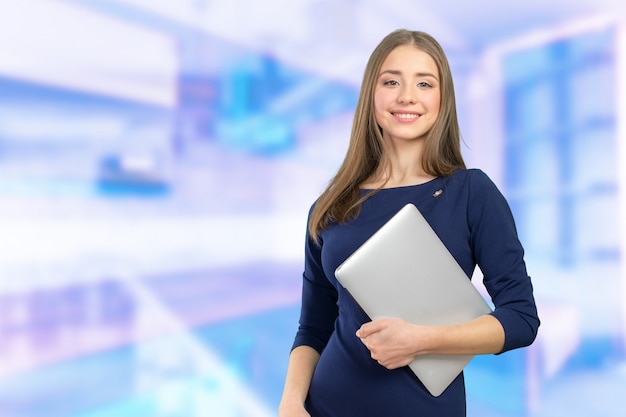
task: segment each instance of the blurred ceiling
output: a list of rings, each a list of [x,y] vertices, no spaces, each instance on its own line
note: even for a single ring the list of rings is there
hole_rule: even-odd
[[[453,1],[429,2],[428,9],[434,14],[443,18],[448,24],[448,28],[454,31],[466,41],[473,48],[481,49],[495,42],[502,42],[530,32],[564,24],[568,22],[577,21],[602,16],[621,16],[626,19],[626,3],[622,0],[540,0],[508,1],[474,0],[470,1]]]
[[[523,1],[463,0],[426,1],[422,0],[287,0],[244,1],[238,0],[93,0],[86,4],[108,6],[110,10],[138,12],[164,19],[255,50],[271,54],[285,61],[317,72],[329,77],[358,83],[366,60],[373,48],[385,34],[397,28],[405,28],[423,30],[432,34],[442,43],[452,61],[461,61],[469,56],[475,56],[490,46],[511,40],[530,33],[579,21],[604,17],[626,21],[626,3],[622,0],[527,0]]]

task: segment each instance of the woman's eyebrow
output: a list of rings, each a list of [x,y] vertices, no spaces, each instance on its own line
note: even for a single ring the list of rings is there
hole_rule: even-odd
[[[398,75],[402,75],[402,72],[398,70],[384,70],[378,75],[381,76],[385,74]],[[415,74],[415,75],[419,77],[429,77],[433,78],[437,81],[437,77],[433,74],[428,72],[419,72]]]

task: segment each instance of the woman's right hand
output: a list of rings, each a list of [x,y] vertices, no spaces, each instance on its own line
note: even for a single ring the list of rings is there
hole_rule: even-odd
[[[278,417],[311,417],[310,414],[306,410],[303,404],[295,402],[281,402],[278,409]]]
[[[278,410],[278,417],[312,417],[306,410],[304,405],[307,395],[314,370],[320,357],[319,353],[312,348],[304,345],[295,348],[291,351],[289,362],[285,384],[281,401]]]

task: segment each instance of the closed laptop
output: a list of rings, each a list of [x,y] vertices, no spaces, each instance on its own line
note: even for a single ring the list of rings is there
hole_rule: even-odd
[[[336,269],[335,274],[338,280],[371,319],[388,318],[401,318],[412,323],[422,325],[450,325],[463,323],[489,313],[491,309],[423,216],[413,204],[407,204]],[[459,374],[474,355],[424,355],[416,358],[409,366],[433,396],[439,396]]]

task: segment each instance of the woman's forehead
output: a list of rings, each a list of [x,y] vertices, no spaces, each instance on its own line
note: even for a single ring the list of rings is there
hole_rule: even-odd
[[[403,72],[428,73],[436,76],[439,72],[439,68],[431,55],[416,46],[410,45],[401,45],[390,51],[390,52],[381,63],[379,70],[379,74],[385,72]]]

